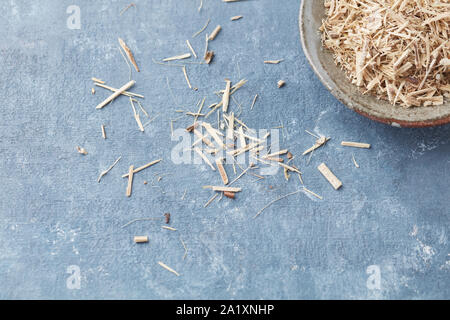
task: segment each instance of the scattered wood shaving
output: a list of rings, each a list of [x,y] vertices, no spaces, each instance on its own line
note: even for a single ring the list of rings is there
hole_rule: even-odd
[[[359,164],[357,163],[355,159],[354,154],[352,154],[352,160],[356,168],[360,168]]]
[[[215,54],[214,55],[214,51],[207,51],[204,57],[204,61],[205,60],[207,64],[210,64],[211,63],[213,59]]]
[[[192,86],[190,82],[189,78],[187,74],[186,67],[184,66],[183,65],[182,69],[184,76],[189,88],[192,89]]]
[[[326,144],[326,142],[330,140],[330,138],[324,137],[319,137],[315,144],[315,145],[308,149],[304,152],[303,151],[303,155],[306,155],[311,152],[314,151],[319,148],[325,144]]]
[[[121,10],[120,15],[120,16],[130,8],[133,7],[137,8],[136,7],[136,5],[134,3],[130,3],[128,6]]]
[[[179,276],[181,275],[174,270],[166,265],[162,262],[158,262],[159,265],[170,272],[176,274],[174,275]]]
[[[204,208],[208,207],[218,196],[219,194],[217,193],[213,196],[205,203]]]
[[[92,88],[91,90],[91,94],[94,95],[96,92],[95,88]]]
[[[213,165],[208,158],[198,147],[194,147],[194,151],[203,159],[206,164],[208,164],[208,166],[210,166],[213,171],[216,171],[215,167]]]
[[[235,193],[233,192],[228,192],[226,191],[222,194],[228,198],[233,199],[235,199]]]
[[[132,192],[132,188],[134,173],[134,167],[132,164],[129,169],[128,178],[128,183],[126,191],[126,195],[127,197],[131,197]]]
[[[125,91],[120,94],[130,97],[133,97],[144,98],[144,96],[140,94],[133,93],[131,92]],[[120,90],[100,83],[95,83],[96,86],[104,88],[109,90],[113,92],[116,92]]]
[[[364,148],[368,149],[372,146],[370,144],[366,143],[354,142],[342,141],[341,144],[343,146],[359,148]]]
[[[210,19],[208,19],[205,25],[197,32],[191,37],[194,38],[203,32],[208,26],[210,22]]]
[[[449,24],[450,18],[448,1],[366,0],[325,0],[326,18],[321,26],[323,46],[332,52],[335,63],[343,69],[352,83],[358,86],[363,94],[370,94],[380,99],[386,100],[393,105],[398,104],[404,107],[435,105],[442,105],[444,101],[442,86],[449,84],[448,70],[438,62],[449,58],[450,40]],[[432,90],[428,92],[420,92],[423,88]]]
[[[185,54],[179,55],[163,59],[162,61],[165,62],[177,60],[181,60],[190,58],[191,56],[190,52]]]
[[[133,54],[131,50],[121,38],[118,38],[119,43],[122,48],[125,52],[128,58],[135,68],[137,72],[140,72],[140,70],[136,62]]]
[[[102,172],[101,172],[100,176],[99,176],[97,181],[98,181],[99,184],[101,180],[101,179],[113,169],[121,159],[121,155],[109,168]]]
[[[213,41],[217,36],[221,30],[222,29],[220,25],[218,25],[209,36],[208,40],[211,41]]]
[[[228,178],[228,177],[223,165],[223,160],[224,159],[220,158],[216,160],[216,166],[217,166],[222,180],[224,185],[227,185],[229,181]]]
[[[267,60],[263,62],[266,64],[278,64],[282,62],[283,61],[285,60],[281,59],[278,59],[280,60]]]
[[[222,102],[223,108],[223,112],[226,113],[228,111],[229,101],[230,96],[231,82],[229,79],[225,79],[226,83],[226,88],[224,92]]]
[[[177,231],[177,229],[167,226],[162,226],[163,229],[166,229],[172,231]]]
[[[76,148],[78,152],[79,153],[83,155],[87,155],[88,153],[85,149],[79,146],[76,147]]]
[[[253,108],[255,104],[258,97],[258,94],[256,94],[253,99],[250,109],[251,110],[253,110]]]
[[[154,165],[162,161],[162,159],[158,159],[138,168],[133,171],[133,174],[135,174]],[[124,175],[123,174],[122,178],[126,178],[129,177],[129,173]]]
[[[124,92],[133,86],[136,82],[133,80],[132,80],[126,84],[115,92],[101,103],[95,108],[97,109],[101,109],[107,105]]]
[[[101,126],[102,135],[103,139],[107,139],[105,127],[106,126],[102,125]]]
[[[90,79],[96,83],[105,84],[105,82],[97,78],[93,77]]]
[[[323,163],[318,166],[318,169],[322,174],[328,181],[333,187],[336,191],[337,190],[341,187],[342,187],[342,183],[331,171],[324,163]]]
[[[220,192],[235,192],[233,193],[241,192],[242,190],[242,188],[229,187],[217,186],[204,186],[204,188],[212,189],[213,191]]]
[[[241,15],[237,15],[239,16],[234,16],[229,19],[232,21],[234,21],[242,19],[244,17]]]
[[[308,193],[312,195],[321,200],[323,200],[323,197],[313,192],[305,187],[303,187],[303,190]]]
[[[297,194],[301,192],[301,190],[297,190],[297,191],[287,194],[276,199],[270,202],[265,206],[253,217],[254,219],[258,217],[260,215],[269,207],[275,203],[290,196]]]
[[[285,86],[286,82],[283,80],[279,80],[277,83],[278,88],[280,88],[284,86]]]
[[[135,236],[134,238],[134,242],[137,243],[147,243],[149,241],[148,236]]]
[[[189,40],[186,40],[187,45],[188,47],[191,51],[194,57],[197,59],[198,57],[196,53]]]

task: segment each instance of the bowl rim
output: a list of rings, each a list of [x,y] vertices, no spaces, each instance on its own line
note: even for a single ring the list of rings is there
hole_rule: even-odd
[[[310,0],[302,0],[300,5],[299,20],[300,38],[304,55],[305,55],[313,71],[322,83],[332,94],[332,95],[348,108],[369,119],[396,127],[404,127],[417,128],[438,126],[450,123],[450,113],[447,115],[433,119],[408,121],[389,117],[385,117],[371,114],[365,110],[366,108],[361,104],[342,91],[329,76],[325,77],[319,70],[311,56],[311,53],[306,39],[304,27],[305,26],[304,9],[306,1],[312,1]],[[311,0],[314,1],[324,1],[322,0]]]

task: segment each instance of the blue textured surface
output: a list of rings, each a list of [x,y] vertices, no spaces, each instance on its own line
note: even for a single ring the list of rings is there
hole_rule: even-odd
[[[202,12],[197,11],[200,1],[135,1],[137,8],[131,8],[120,17],[119,13],[130,1],[11,1],[0,12],[1,89],[2,113],[0,125],[0,298],[40,298],[263,299],[333,298],[366,299],[411,299],[450,298],[450,251],[448,238],[450,214],[450,126],[425,129],[398,129],[370,121],[350,111],[332,97],[316,78],[302,54],[298,29],[298,1],[261,0],[227,4],[220,1],[205,0]],[[258,182],[251,176],[242,177],[243,191],[234,202],[226,199],[203,208],[211,193],[200,186],[220,182],[218,175],[204,165],[176,166],[170,162],[171,146],[169,120],[179,117],[167,87],[167,76],[177,101],[185,109],[193,111],[198,100],[207,94],[207,105],[218,100],[211,92],[224,87],[224,78],[250,80],[235,96],[245,108],[241,117],[251,128],[275,128],[282,120],[285,126],[282,144],[298,156],[315,142],[304,129],[332,137],[331,141],[309,158],[299,156],[296,162],[303,172],[306,186],[324,197],[323,202],[301,193],[272,205],[257,220],[251,217],[269,201],[299,188],[298,179],[285,182],[282,173]],[[161,114],[143,133],[138,131],[127,99],[120,98],[100,112],[94,107],[110,93],[100,89],[91,96],[91,77],[99,77],[117,88],[128,80],[129,72],[116,46],[119,35],[134,51],[141,73],[132,75],[138,84],[132,90],[145,95],[144,105],[153,116]],[[157,65],[151,61],[187,52],[185,40],[189,39],[200,55],[204,50],[204,34],[194,39],[192,35],[203,26],[209,17],[211,21],[208,33],[219,23],[224,29],[210,46],[217,54],[212,65],[188,65],[188,73],[198,93],[188,89],[180,69]],[[126,181],[120,177],[131,164],[140,165],[161,157],[163,163],[136,175],[132,198],[125,198]],[[334,191],[315,168],[325,161],[345,185],[339,192]],[[172,225],[178,232],[160,229],[162,222],[144,221],[121,228],[130,220],[143,217],[161,217],[164,212],[172,212]],[[81,30],[68,30],[66,9],[71,3],[81,7]],[[81,289],[67,288],[67,268],[72,265],[80,267]],[[345,149],[339,145],[341,140],[366,141],[373,145],[371,150]],[[123,159],[99,184],[96,177],[120,155]],[[370,285],[368,269],[380,269],[380,287]],[[132,236],[149,234],[149,245],[134,245]],[[163,261],[182,275],[177,277],[158,266],[156,261]],[[279,65],[263,65],[266,59],[286,59]],[[85,158],[75,151],[78,144],[90,152]],[[106,124],[108,140],[101,139],[100,124]],[[190,250],[184,261],[180,235]],[[249,107],[255,93],[261,95],[252,112]],[[286,88],[278,89],[275,84],[281,78],[287,82]],[[354,168],[351,156],[352,152],[362,168]],[[231,22],[230,17],[243,14],[243,20]],[[175,126],[185,127],[189,121],[182,119]],[[159,183],[154,178],[168,172]]]

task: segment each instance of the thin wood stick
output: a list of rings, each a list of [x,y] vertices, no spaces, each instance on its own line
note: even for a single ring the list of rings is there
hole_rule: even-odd
[[[109,90],[113,92],[116,92],[120,90],[100,83],[95,83],[96,86],[104,88]],[[140,98],[144,98],[144,96],[140,94],[133,93],[131,92],[125,91],[121,94],[127,96],[131,96]]]
[[[160,218],[137,218],[139,219],[135,219],[130,221],[121,227],[124,228],[136,222],[140,221],[161,220]]]
[[[127,197],[131,197],[132,192],[132,188],[134,173],[134,167],[132,164],[129,169],[128,183],[127,187],[126,194]]]
[[[226,83],[226,87],[225,92],[224,92],[222,101],[223,107],[223,111],[225,114],[228,110],[230,94],[231,81],[229,79],[225,79]]]
[[[203,154],[203,153],[198,147],[194,147],[194,151],[205,161],[205,163],[209,165],[213,171],[216,171],[215,167],[213,165],[209,160],[205,154]]]
[[[282,62],[283,60],[284,62],[284,59],[280,59],[278,60],[267,60],[263,62],[266,64],[278,64]]]
[[[359,164],[357,163],[355,159],[354,154],[352,154],[352,160],[356,168],[360,168]]]
[[[297,191],[287,194],[278,198],[274,200],[269,203],[264,207],[253,217],[254,219],[258,217],[261,213],[273,204],[283,199],[293,195],[297,194],[302,191],[301,190],[297,190]]]
[[[93,77],[90,79],[96,83],[105,84],[105,82],[101,80],[94,77]]]
[[[166,226],[162,226],[163,229],[166,229],[172,231],[177,231],[177,229],[170,227]]]
[[[174,270],[166,265],[162,262],[158,262],[159,265],[165,269],[173,273],[177,276],[180,276],[179,273],[178,273]]]
[[[132,80],[126,84],[117,91],[110,96],[97,106],[96,109],[101,109],[111,102],[112,101],[119,96],[124,92],[133,86],[136,82],[133,80]]]
[[[121,159],[121,155],[108,169],[102,172],[101,172],[100,176],[99,176],[97,181],[98,181],[99,184],[101,180],[101,179],[112,170]]]
[[[235,21],[243,18],[243,16],[241,15],[237,15],[239,16],[234,16],[230,18],[231,21]]]
[[[287,170],[295,172],[299,174],[302,174],[299,170],[293,167],[280,162],[278,164]]]
[[[103,139],[107,139],[106,134],[105,127],[103,124],[101,125],[102,135]]]
[[[204,208],[208,207],[218,196],[219,194],[217,193],[213,196],[205,203]]]
[[[213,191],[220,192],[235,192],[233,193],[241,192],[242,190],[242,188],[225,187],[221,186],[205,186],[202,188],[208,189],[212,189]]]
[[[119,43],[122,48],[125,52],[128,58],[135,68],[137,72],[141,72],[140,71],[139,67],[138,67],[133,54],[131,50],[121,38],[118,38]]]
[[[190,82],[189,78],[187,74],[186,67],[184,66],[182,67],[183,73],[189,88],[192,89],[192,86]]]
[[[216,160],[216,164],[217,166],[221,177],[224,185],[227,185],[229,181],[228,178],[227,174],[224,168],[222,160],[224,159],[220,158]]]
[[[187,45],[188,47],[191,51],[194,57],[197,59],[198,57],[196,53],[189,40],[186,40]]]
[[[323,197],[313,192],[305,187],[303,187],[303,190],[308,193],[312,195],[321,200],[323,200]]]
[[[364,148],[368,149],[372,146],[371,145],[367,143],[351,142],[346,141],[342,141],[341,144],[343,146],[359,148]]]
[[[258,94],[256,94],[252,102],[250,110],[253,110],[253,108],[255,104],[258,97]]]
[[[133,171],[133,174],[135,174],[145,169],[158,163],[162,161],[162,159],[158,159],[138,168]],[[123,174],[122,178],[126,178],[129,177],[129,173],[124,175]]]
[[[177,60],[181,60],[186,59],[191,57],[191,54],[190,53],[186,53],[186,54],[179,55],[163,59],[162,61],[165,62]]]
[[[191,37],[194,38],[204,31],[208,26],[210,22],[210,19],[208,19],[205,25],[197,32]]]
[[[337,190],[341,187],[342,187],[342,183],[331,171],[324,163],[323,163],[318,166],[318,169],[322,174],[328,181],[333,187],[336,191]]]

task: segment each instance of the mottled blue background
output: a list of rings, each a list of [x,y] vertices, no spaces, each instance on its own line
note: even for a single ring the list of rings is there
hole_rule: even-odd
[[[201,1],[173,0],[134,1],[138,6],[118,15],[130,1],[28,1],[7,0],[0,12],[1,55],[0,190],[0,298],[41,298],[260,299],[450,299],[450,251],[448,238],[450,214],[450,126],[424,129],[399,129],[370,121],[345,108],[319,83],[302,53],[298,29],[299,0],[251,0],[234,3],[206,0],[200,13],[196,11]],[[301,193],[275,204],[254,220],[255,213],[271,200],[300,188],[298,178],[285,182],[282,172],[261,182],[247,174],[239,184],[245,188],[235,201],[225,199],[203,208],[211,193],[200,186],[220,182],[219,175],[204,165],[176,166],[171,161],[170,119],[178,118],[177,108],[194,111],[196,102],[206,95],[206,105],[218,101],[213,92],[224,87],[227,76],[235,82],[244,77],[250,81],[235,96],[244,108],[241,118],[252,128],[272,128],[284,124],[282,144],[298,156],[295,163],[302,169],[306,186],[325,198],[321,201]],[[110,94],[102,89],[91,95],[92,75],[117,88],[128,81],[129,71],[117,48],[117,37],[124,38],[134,52],[142,73],[132,75],[138,84],[132,90],[145,95],[144,106],[156,120],[142,133],[138,131],[127,99],[121,97],[100,112],[94,107]],[[204,48],[204,34],[192,40],[192,35],[211,17],[208,33],[219,23],[224,29],[209,47],[217,53],[212,65],[186,65],[196,92],[187,88],[181,69],[156,65],[152,60],[188,52],[185,42],[188,38],[201,56]],[[135,176],[133,197],[125,198],[126,180],[121,178],[131,164],[140,165],[161,157],[164,162]],[[324,161],[345,184],[341,190],[335,192],[315,168]],[[309,158],[299,156],[315,142],[304,129],[332,137],[331,141]],[[161,229],[162,220],[138,222],[122,228],[130,220],[142,217],[160,217],[170,211],[176,232]],[[74,4],[81,8],[81,30],[68,30],[66,7]],[[81,273],[81,289],[72,290],[66,286],[68,266],[77,265]],[[381,282],[379,290],[367,284],[367,267],[374,265],[380,270]],[[370,151],[340,147],[341,140],[365,141],[372,144]],[[98,175],[121,154],[123,160],[98,184]],[[133,235],[149,235],[149,245],[134,245]],[[157,261],[163,261],[181,274],[179,278],[158,266]],[[286,59],[279,65],[263,65],[266,59]],[[101,139],[100,124],[107,126],[108,140]],[[174,104],[166,85],[167,76],[178,105]],[[180,235],[190,251],[184,261]],[[75,152],[78,144],[90,152],[84,157]],[[256,92],[260,97],[252,111],[249,106]],[[175,127],[184,127],[193,120],[180,119]],[[280,90],[275,85],[281,78],[288,84]],[[230,17],[243,14],[243,20],[231,22]],[[351,157],[352,152],[361,167],[355,169]],[[167,173],[159,183],[155,178]]]

